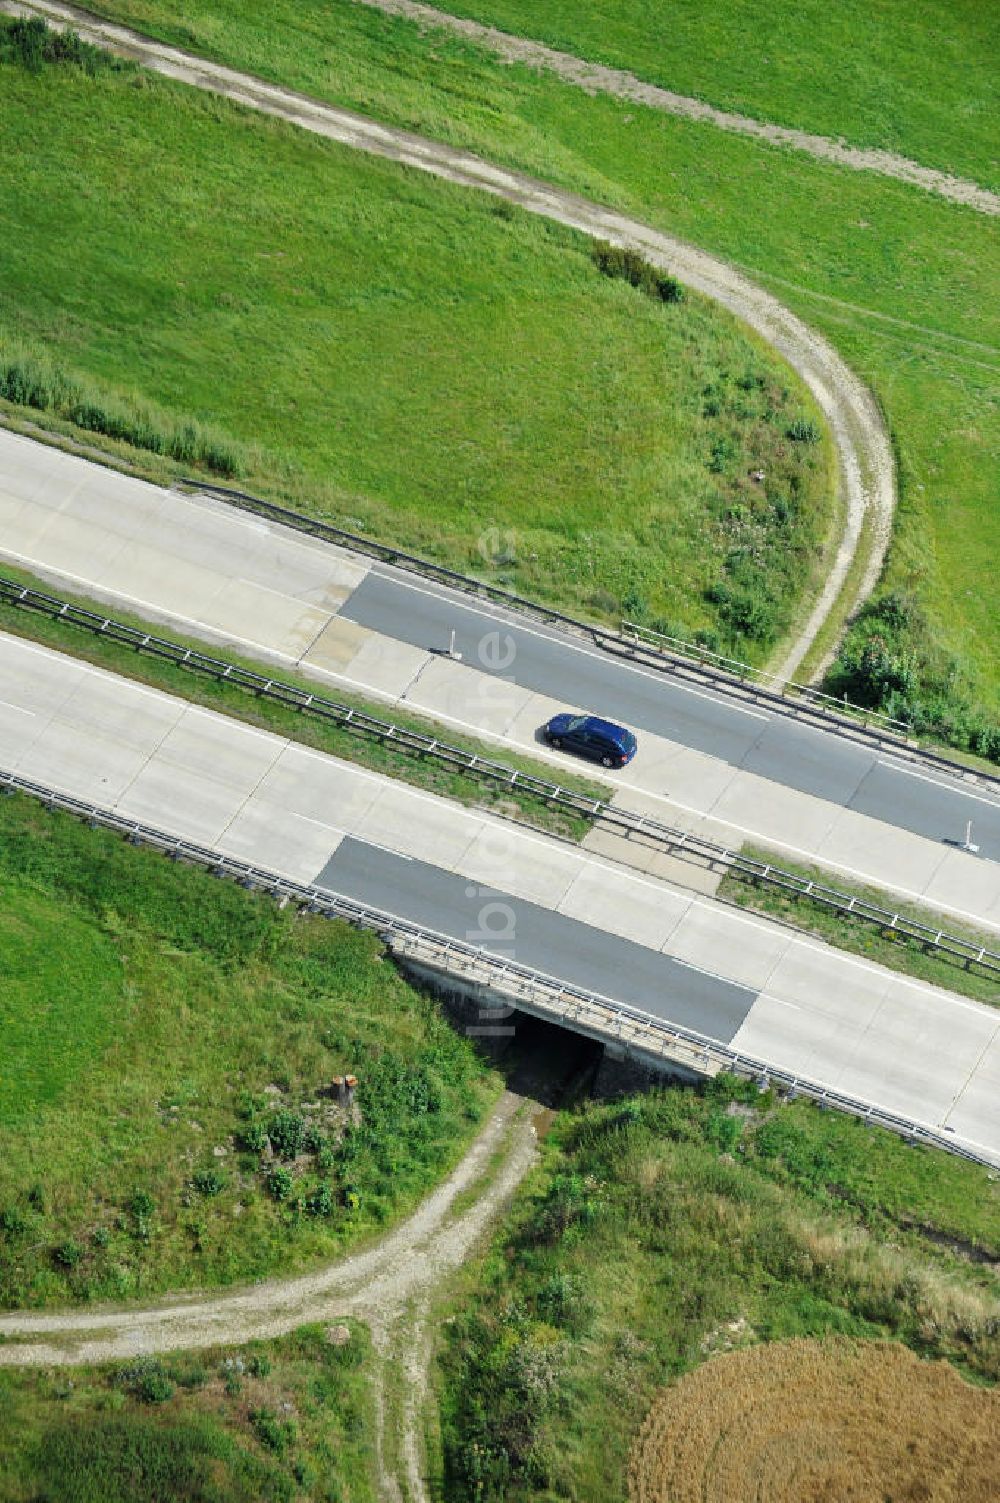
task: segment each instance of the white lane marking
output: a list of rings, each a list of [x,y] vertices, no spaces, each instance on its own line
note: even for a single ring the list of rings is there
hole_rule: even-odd
[[[662,948],[634,940],[645,948],[668,954],[670,941],[682,925],[687,911],[696,907],[709,914],[720,911],[716,905],[685,889],[676,887],[665,880],[655,879],[599,855],[567,844],[561,847],[565,855],[578,864],[577,876],[585,869],[607,871],[617,879],[657,893],[669,892],[687,904]],[[896,981],[902,985],[937,998],[944,998],[961,1008],[979,1014],[984,1012],[983,1005],[962,998],[945,990],[867,961],[861,957],[827,947],[808,938],[792,935],[787,946],[778,956],[769,973],[770,977],[792,947],[868,974],[887,977],[890,983]],[[525,830],[513,829],[490,814],[456,810],[436,795],[405,786],[404,792],[416,801],[446,807],[452,812],[479,823],[481,834],[483,825],[495,828],[528,846],[534,845],[553,850],[553,839]],[[726,907],[726,915],[735,922],[762,933],[776,935],[774,926],[757,917]],[[401,786],[381,775],[349,764],[344,764],[364,779],[397,789]],[[337,760],[316,750],[291,743],[294,748],[310,758],[328,764]],[[571,889],[567,888],[554,906],[537,899],[520,899],[546,908],[552,912],[562,913],[560,905]],[[378,845],[361,834],[344,831],[362,843]],[[513,897],[520,897],[500,884],[491,884],[492,890],[502,891]],[[405,859],[415,859],[385,846],[379,847]],[[783,1003],[792,1008],[796,1004]],[[462,876],[459,871],[450,874]],[[439,870],[450,871],[446,866]],[[783,938],[783,931],[776,931]],[[602,929],[605,933],[615,932]]]
[[[411,863],[417,858],[382,843],[371,839],[357,833],[345,832],[347,837],[357,842],[389,854],[396,859]],[[450,873],[447,868],[438,868],[450,875],[457,875],[454,873]]]
[[[804,1010],[800,1006],[770,993],[766,989],[762,989],[755,1001],[755,1007],[757,1002],[763,1001],[767,1001],[791,1010],[800,1011]],[[750,1014],[748,1013],[745,1023],[750,1022]],[[752,1014],[753,1008],[750,1009]]]
[[[594,650],[560,635],[552,636],[516,621],[512,623],[505,618],[492,617],[459,599],[459,607],[489,623],[492,629],[504,628],[523,633],[582,654],[593,660],[604,664],[617,663],[624,671],[660,684],[664,681],[661,676]],[[732,709],[743,715],[770,723],[774,717],[764,712],[749,709],[721,696],[678,682],[677,687],[688,693],[717,705]],[[425,588],[395,574],[383,572],[384,566],[375,565],[369,573],[390,579],[394,583],[448,605],[449,599],[434,590]],[[346,620],[353,620],[341,610],[337,612]],[[476,668],[480,673],[486,670]]]
[[[490,816],[451,806],[437,796],[417,789],[409,788],[370,770],[340,760],[285,738],[277,738],[284,742],[282,749],[268,768],[254,791],[246,801],[244,808],[258,798],[268,802],[264,787],[267,777],[277,766],[285,752],[290,750],[325,765],[343,768],[361,780],[372,783],[386,791],[402,792],[404,796],[439,809],[446,808],[454,819],[477,826],[472,839],[478,838],[486,825],[499,829],[524,846],[536,846],[548,850],[554,849],[552,840],[528,831],[516,830]],[[589,852],[568,845],[558,847],[578,868],[576,875],[581,871],[595,868],[613,873],[617,879],[660,893],[666,890],[676,895],[690,907],[699,907],[708,912],[714,911],[711,905],[665,882],[661,882]],[[413,857],[355,831],[293,811],[287,811],[296,817],[382,850],[403,860],[412,861]],[[273,733],[232,722],[217,712],[202,710],[206,714],[263,740],[272,738]],[[730,915],[735,921],[762,932],[774,934],[773,928],[765,923],[746,915],[735,912]],[[880,973],[879,969],[855,957],[838,955],[837,959],[843,959],[860,969]],[[830,952],[813,943],[794,940],[791,942],[829,959]],[[90,669],[95,675],[123,684],[128,682],[104,670]],[[28,643],[29,649],[51,657],[51,650]],[[158,698],[169,698],[156,690],[147,691]],[[182,701],[182,705],[190,710],[199,708]],[[548,911],[560,912],[558,905],[553,905]],[[678,926],[684,921],[682,913]],[[659,947],[645,946],[658,951]]]
[[[944,781],[940,778],[916,770],[891,760],[879,758],[878,764],[906,776],[925,782],[942,789],[956,793],[963,797],[982,803],[995,810],[1000,808],[997,800],[960,786],[951,781]]]
[[[8,701],[4,700],[0,700],[0,706],[14,710],[14,711],[30,718],[36,718],[36,712],[32,711]]]

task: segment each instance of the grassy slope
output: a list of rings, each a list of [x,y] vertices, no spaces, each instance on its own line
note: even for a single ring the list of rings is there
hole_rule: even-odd
[[[167,0],[103,0],[93,8],[270,77],[483,153],[625,208],[741,265],[829,337],[874,388],[892,425],[900,456],[901,507],[886,583],[917,592],[925,603],[935,638],[967,663],[980,699],[1000,709],[1000,677],[994,645],[1000,635],[1000,584],[981,563],[1000,552],[1000,510],[994,504],[1000,470],[1000,426],[996,417],[998,245],[991,221],[900,185],[841,171],[644,109],[582,94],[544,75],[501,65],[474,48],[339,0],[306,15],[286,0],[255,7],[252,20],[230,0],[210,0],[198,10]],[[935,34],[930,61],[912,76],[928,122],[948,114],[948,89],[964,90],[970,58],[954,86],[938,67],[941,47]],[[831,32],[840,11],[826,7]],[[712,64],[721,75],[732,60]],[[911,133],[902,144],[917,153]],[[868,55],[856,50],[854,68]]]
[[[0,88],[0,131],[19,146],[0,161],[0,190],[8,232],[0,242],[0,323],[91,379],[140,394],[168,413],[189,413],[258,452],[251,478],[288,479],[356,527],[433,554],[460,568],[483,567],[483,538],[513,535],[514,562],[506,571],[518,588],[577,609],[592,603],[613,614],[637,594],[669,624],[711,625],[715,614],[702,593],[720,577],[737,528],[731,509],[755,510],[751,538],[786,619],[826,530],[832,488],[825,445],[788,444],[787,425],[812,406],[780,361],[702,299],[669,309],[596,272],[584,239],[496,205],[161,81],[51,66],[36,76],[11,63]],[[783,523],[747,476],[759,465],[775,494],[802,487]],[[709,469],[714,444],[733,435],[739,440],[718,475]],[[721,411],[708,414],[703,392],[718,386]],[[736,385],[749,371],[762,383],[747,394]]]
[[[206,1285],[254,1277],[335,1254],[410,1207],[459,1155],[497,1086],[468,1044],[442,1021],[433,1005],[402,982],[373,939],[324,920],[298,918],[196,869],[179,867],[18,797],[0,802],[0,969],[5,1052],[0,1098],[4,1150],[0,1173],[0,1305],[133,1295],[188,1283]],[[266,1191],[265,1162],[242,1138],[254,1120],[266,1129],[278,1107],[296,1110],[309,1101],[321,1140],[289,1168],[295,1184],[281,1205]],[[342,1137],[343,1120],[318,1095],[336,1072],[358,1074],[363,1127]],[[333,1198],[330,1214],[303,1214],[296,1203],[325,1183]],[[206,1170],[222,1180],[194,1188]]]
[[[1000,1277],[935,1239],[971,1238],[995,1259],[1000,1253],[1000,1188],[982,1171],[943,1155],[913,1149],[850,1121],[800,1104],[773,1109],[765,1099],[739,1108],[750,1116],[728,1115],[723,1086],[700,1095],[683,1089],[559,1116],[545,1146],[542,1167],[520,1196],[480,1269],[466,1277],[463,1312],[448,1326],[442,1360],[442,1449],[437,1497],[493,1503],[569,1497],[611,1503],[625,1496],[625,1465],[631,1440],[658,1386],[712,1354],[746,1342],[835,1333],[899,1338],[926,1356],[947,1356],[981,1382],[1000,1379]]]
[[[968,176],[990,187],[1000,183],[1000,163],[993,120],[1000,103],[993,60],[999,40],[996,15],[976,0],[919,0],[901,6],[893,0],[842,0],[834,7],[820,0],[730,0],[724,7],[708,7],[693,0],[605,0],[583,6],[562,0],[458,0],[440,8],[551,44],[573,54],[635,72],[644,79],[750,116],[904,154],[924,164]]]
[[[108,1369],[74,1369],[73,1374],[0,1371],[0,1503],[33,1503],[42,1496],[51,1503],[215,1503],[287,1503],[307,1495],[315,1503],[366,1503],[374,1498],[367,1333],[357,1326],[344,1346],[331,1346],[321,1328],[304,1328],[287,1337],[230,1352],[222,1349]],[[144,1399],[143,1385],[160,1374],[162,1400]]]

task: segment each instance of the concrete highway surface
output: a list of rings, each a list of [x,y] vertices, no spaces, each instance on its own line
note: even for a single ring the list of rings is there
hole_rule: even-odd
[[[60,585],[215,642],[298,668],[328,683],[408,705],[440,721],[544,757],[555,767],[573,765],[538,743],[538,728],[557,708],[585,709],[619,719],[640,734],[636,761],[610,781],[616,800],[734,847],[750,841],[994,929],[1000,929],[1000,799],[961,776],[920,769],[838,735],[613,658],[594,647],[413,576],[273,525],[211,499],[172,493],[0,430],[0,553]],[[614,838],[595,831],[592,844],[612,854]],[[969,821],[978,855],[961,850]],[[461,662],[447,656],[452,630]]]
[[[955,1136],[1000,1159],[1000,1012],[917,982],[593,853],[409,787],[28,642],[0,635],[0,767],[282,874],[355,897],[700,1032],[770,1063]]]

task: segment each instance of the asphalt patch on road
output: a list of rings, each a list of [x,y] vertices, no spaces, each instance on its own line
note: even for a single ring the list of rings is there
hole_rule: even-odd
[[[741,1027],[757,996],[757,992],[586,924],[431,865],[346,836],[315,880],[316,884],[534,968],[728,1044]]]

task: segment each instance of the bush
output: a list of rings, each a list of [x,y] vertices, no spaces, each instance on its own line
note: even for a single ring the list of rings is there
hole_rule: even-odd
[[[723,436],[716,439],[712,445],[708,462],[708,468],[711,473],[718,474],[724,473],[727,468],[737,456],[738,448],[734,441],[727,437]]]
[[[720,620],[733,636],[763,643],[773,640],[776,633],[776,624],[774,606],[762,587],[752,588],[737,588],[723,581],[716,584],[708,593],[708,598],[717,605]]]
[[[49,28],[41,18],[7,20],[0,17],[0,61],[14,62],[37,74],[45,64],[65,64],[81,69],[92,76],[102,71],[124,72],[133,70],[134,66],[86,42],[74,31],[60,32]]]
[[[0,1233],[10,1240],[14,1240],[24,1235],[28,1227],[28,1222],[23,1212],[18,1207],[7,1207],[0,1214]]]
[[[739,1118],[720,1111],[712,1111],[708,1117],[705,1128],[706,1139],[725,1153],[733,1153],[742,1135],[742,1124]]]
[[[227,479],[238,475],[244,467],[238,449],[225,438],[189,420],[178,425],[140,405],[104,394],[28,352],[10,346],[6,351],[0,341],[0,398],[39,411],[49,412],[87,430],[143,450],[172,458],[186,465],[198,464]]]
[[[118,1371],[115,1380],[118,1386],[143,1402],[151,1404],[163,1403],[170,1399],[174,1392],[174,1385],[158,1359],[148,1357],[138,1359]]]
[[[623,596],[621,602],[621,612],[624,619],[641,624],[648,613],[648,604],[643,594],[634,587],[630,587]]]
[[[55,1262],[64,1269],[72,1270],[79,1264],[83,1256],[83,1248],[76,1240],[69,1238],[54,1248],[53,1255]]]
[[[193,1175],[191,1183],[193,1188],[201,1195],[207,1197],[217,1196],[225,1187],[225,1178],[219,1171],[213,1168],[206,1168],[198,1171]]]
[[[297,1432],[293,1422],[280,1420],[271,1410],[263,1407],[259,1410],[251,1411],[249,1417],[251,1425],[262,1445],[279,1456],[284,1454],[290,1445],[294,1444]]]
[[[801,418],[793,420],[787,429],[787,435],[793,442],[806,443],[817,443],[821,437],[821,432],[819,428],[813,421]]]
[[[596,240],[592,247],[592,260],[602,274],[610,278],[624,280],[645,294],[664,303],[675,304],[683,301],[684,291],[680,283],[673,277],[656,269],[636,252]]]
[[[241,1131],[239,1141],[241,1147],[246,1151],[258,1155],[262,1154],[268,1146],[268,1134],[262,1123],[256,1121],[252,1121]]]
[[[334,1198],[329,1186],[324,1183],[316,1187],[307,1197],[305,1203],[305,1208],[308,1214],[317,1217],[328,1217],[332,1214],[334,1207]]]
[[[250,1358],[247,1365],[247,1369],[250,1375],[256,1378],[266,1378],[271,1372],[271,1361],[265,1353],[254,1353]]]
[[[535,1301],[540,1318],[552,1325],[568,1331],[575,1336],[582,1335],[589,1324],[593,1313],[589,1303],[585,1297],[582,1282],[579,1277],[566,1273],[553,1273],[541,1288]]]
[[[170,1369],[168,1377],[180,1387],[187,1390],[196,1390],[202,1388],[208,1380],[208,1372],[199,1360],[193,1363]]]
[[[49,37],[49,31],[45,21],[39,18],[19,19],[4,23],[3,54],[4,59],[18,62],[32,72],[39,72],[46,60]]]
[[[145,1220],[152,1216],[155,1210],[155,1203],[151,1196],[145,1191],[136,1191],[130,1200],[129,1209],[136,1220]]]
[[[274,1149],[282,1158],[293,1159],[304,1149],[306,1134],[306,1123],[301,1115],[288,1109],[282,1109],[273,1116],[268,1128],[268,1135]]]
[[[280,1166],[276,1166],[268,1172],[266,1183],[268,1192],[275,1201],[280,1202],[286,1201],[292,1196],[294,1185],[290,1172]]]

